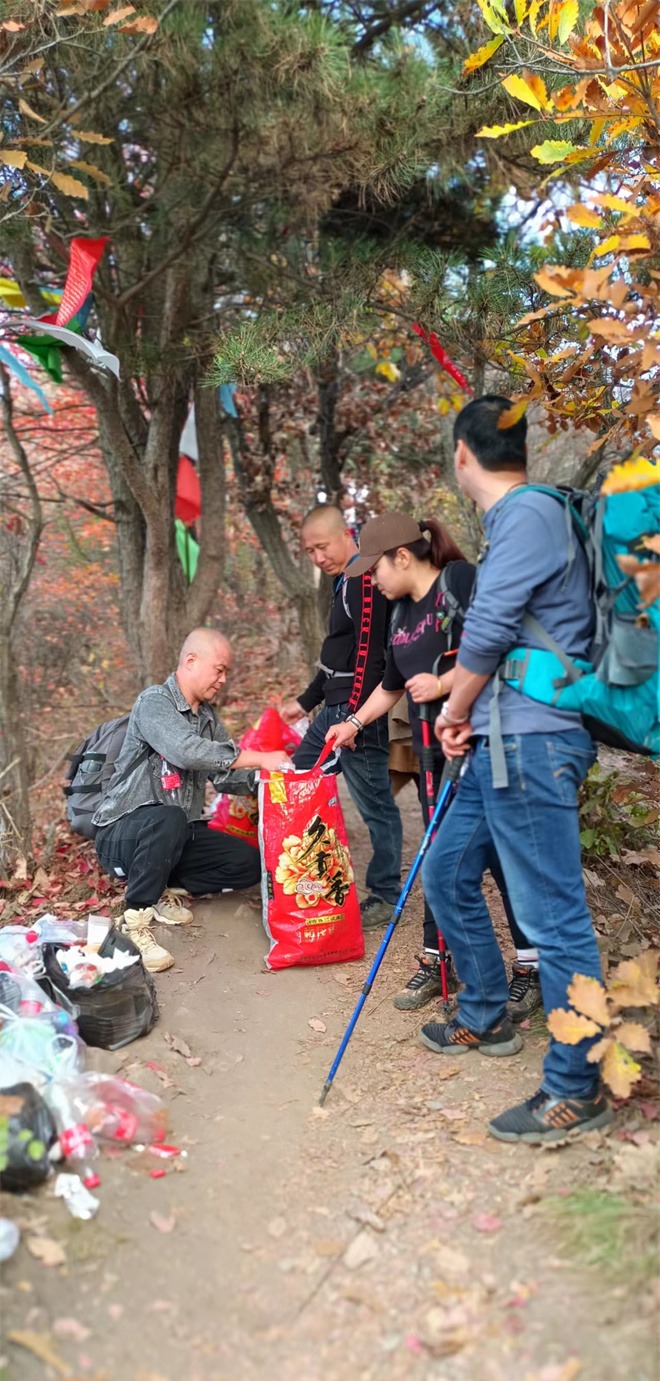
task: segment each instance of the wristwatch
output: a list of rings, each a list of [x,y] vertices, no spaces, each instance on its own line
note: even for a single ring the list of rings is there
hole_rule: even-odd
[[[346,716],[345,721],[347,723],[351,723],[358,731],[362,731],[365,727],[363,724],[355,714],[350,713]]]

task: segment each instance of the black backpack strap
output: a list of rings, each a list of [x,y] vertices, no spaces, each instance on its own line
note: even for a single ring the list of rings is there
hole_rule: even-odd
[[[440,626],[446,634],[448,651],[452,649],[453,626],[457,616],[464,620],[466,611],[457,597],[450,587],[448,574],[453,563],[449,562],[440,573],[440,591],[443,597],[445,608],[447,612],[445,616],[440,622]]]

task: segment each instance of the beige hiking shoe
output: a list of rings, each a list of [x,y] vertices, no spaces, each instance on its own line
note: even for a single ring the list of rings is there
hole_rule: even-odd
[[[171,889],[167,888],[160,899],[153,909],[156,921],[173,926],[192,924],[194,918],[191,910],[184,905],[182,898],[188,895],[181,889]]]
[[[163,972],[174,965],[174,959],[166,949],[158,944],[150,927],[156,915],[153,906],[139,909],[128,909],[124,912],[122,928],[139,950],[145,967],[151,973]]]

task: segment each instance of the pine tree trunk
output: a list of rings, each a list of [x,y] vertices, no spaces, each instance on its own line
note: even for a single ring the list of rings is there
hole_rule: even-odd
[[[0,870],[4,876],[13,869],[13,860],[17,854],[25,858],[30,866],[32,859],[32,826],[29,797],[28,752],[20,711],[20,697],[16,667],[16,656],[11,637],[3,631],[0,635]]]

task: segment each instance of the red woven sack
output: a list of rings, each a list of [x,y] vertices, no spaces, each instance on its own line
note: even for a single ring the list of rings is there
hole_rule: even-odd
[[[362,959],[365,950],[358,899],[335,776],[324,776],[319,765],[333,749],[328,744],[315,768],[305,772],[262,774],[259,784],[259,835],[262,863],[263,920],[271,945],[266,961],[268,969],[338,963]]]

